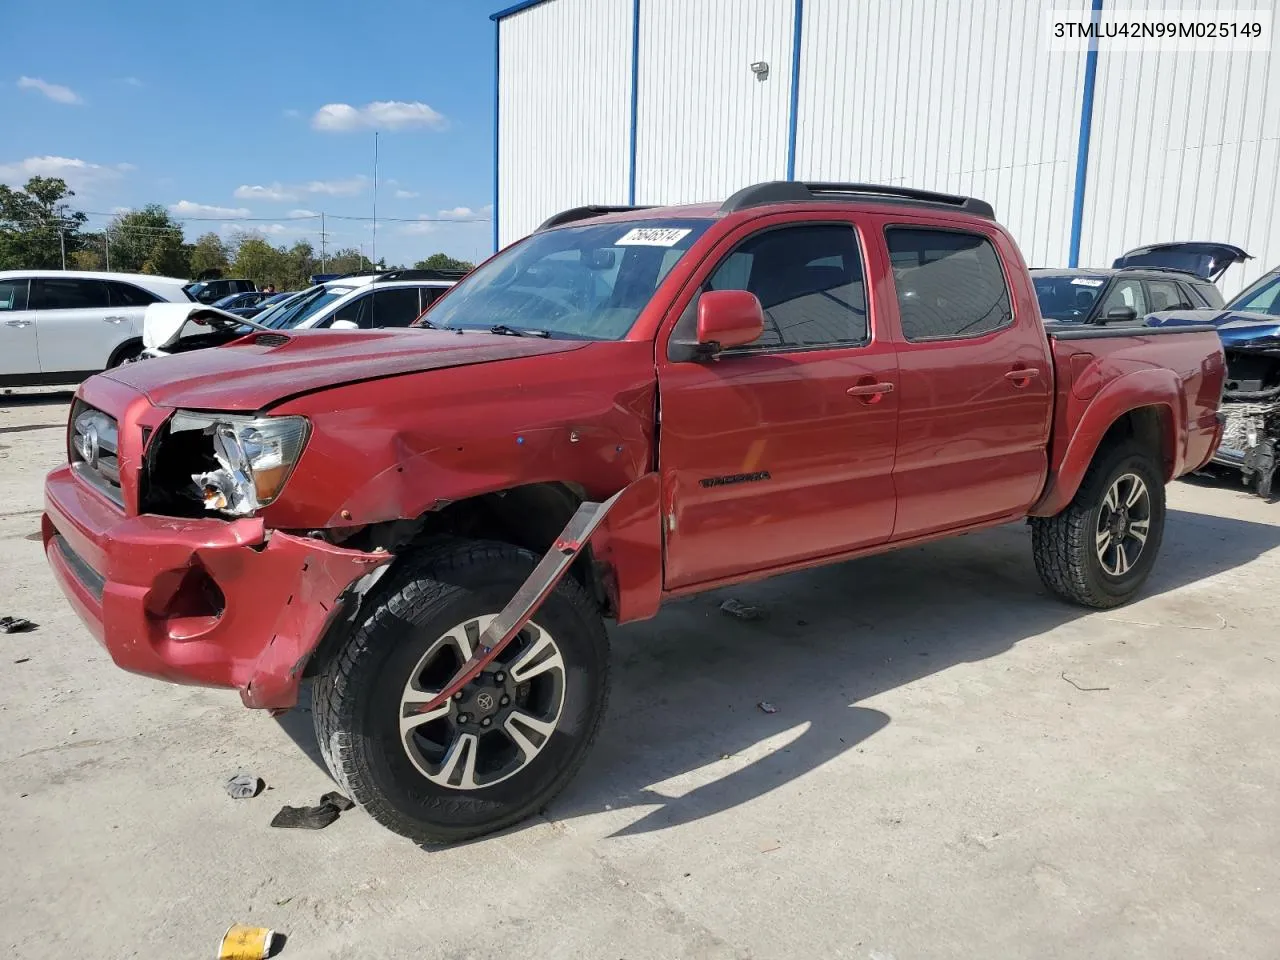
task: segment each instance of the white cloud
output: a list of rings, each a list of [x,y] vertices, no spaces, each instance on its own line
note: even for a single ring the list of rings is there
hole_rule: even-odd
[[[465,206],[460,206],[450,209],[438,211],[437,217],[442,220],[461,221],[465,221],[482,219],[487,213],[487,208],[479,212]]]
[[[291,218],[314,218],[321,215],[317,212],[306,209],[294,209],[287,212],[287,216]]]
[[[269,224],[258,226],[256,229],[265,234],[272,235],[277,235],[289,232],[289,228],[282,224],[278,223]]]
[[[117,215],[127,214],[133,211],[133,208],[125,206],[116,206],[112,208],[112,214]]]
[[[168,206],[169,211],[177,216],[198,217],[241,218],[250,216],[250,210],[243,208],[230,208],[193,202],[186,200],[182,200]]]
[[[394,196],[398,199],[409,199],[419,197],[419,192],[403,189],[396,189]]]
[[[312,117],[312,128],[328,132],[349,132],[368,129],[391,130],[422,128],[439,130],[447,126],[447,118],[423,102],[376,101],[359,108],[343,102],[323,105]]]
[[[0,182],[20,185],[33,176],[56,177],[63,179],[73,191],[81,192],[107,181],[118,180],[124,173],[135,169],[131,164],[120,164],[112,166],[92,163],[83,159],[51,156],[30,157],[10,164],[0,164]]]
[[[332,196],[351,196],[363,192],[370,179],[362,175],[343,180],[311,181],[299,188],[303,192],[314,194]]]
[[[140,88],[144,86],[143,80],[133,76],[123,77],[121,81],[127,85],[137,88]]]
[[[421,221],[401,225],[399,232],[406,235],[419,235],[431,233],[437,229],[435,223],[428,220],[419,220]]]
[[[288,108],[283,111],[283,115],[288,118],[298,118],[301,114],[300,110],[292,108]]]
[[[234,195],[237,199],[277,202],[285,202],[297,200],[297,194],[277,181],[265,186],[259,185],[242,185],[236,188]]]
[[[17,81],[18,88],[37,90],[49,99],[62,104],[83,104],[81,97],[68,87],[63,85],[49,83],[42,79],[23,76]]]

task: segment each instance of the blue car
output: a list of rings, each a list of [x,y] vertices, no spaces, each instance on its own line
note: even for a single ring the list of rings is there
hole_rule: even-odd
[[[1246,484],[1254,487],[1259,495],[1271,500],[1277,449],[1280,444],[1280,266],[1264,275],[1220,309],[1158,311],[1145,317],[1148,326],[1199,325],[1214,327],[1222,340],[1228,373],[1222,399],[1222,411],[1227,420],[1223,440],[1214,462],[1239,469]]]

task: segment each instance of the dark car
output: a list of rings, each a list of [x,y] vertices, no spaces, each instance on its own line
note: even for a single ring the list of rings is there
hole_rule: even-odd
[[[271,294],[260,291],[234,294],[217,301],[211,305],[241,317],[255,317],[271,307],[293,296],[293,292],[284,292]]]
[[[1042,316],[1048,321],[1075,323],[1132,323],[1151,313],[1172,310],[1209,310],[1221,308],[1224,300],[1215,283],[1228,266],[1250,258],[1242,249],[1225,244],[1192,242],[1153,245],[1132,250],[1113,261],[1112,268],[1036,269],[1031,271]]]
[[[195,301],[206,304],[212,305],[217,301],[235,294],[255,292],[256,286],[253,281],[246,279],[230,279],[220,278],[194,282],[184,287],[184,291]]]

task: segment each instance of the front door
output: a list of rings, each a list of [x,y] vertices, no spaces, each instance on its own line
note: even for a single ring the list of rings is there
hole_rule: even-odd
[[[892,224],[883,230],[898,302],[901,339],[897,349],[901,384],[898,444],[894,473],[898,501],[895,541],[1021,513],[1040,495],[1046,477],[1052,376],[1039,314],[1015,316],[1000,255],[989,237],[976,233]]]
[[[32,281],[31,299],[36,321],[40,369],[44,373],[86,372],[103,370],[117,347],[130,336],[134,323],[126,308],[113,311],[109,304],[107,284],[101,280],[70,277],[60,278],[37,278]]]
[[[892,531],[895,501],[892,478],[897,421],[896,364],[893,343],[879,341],[869,317],[865,276],[858,236],[852,220],[776,224],[727,240],[695,279],[699,285],[671,336],[673,343],[692,339],[698,294],[710,289],[746,289],[760,298],[766,318],[765,334],[755,343],[706,359],[665,357],[659,366],[660,466],[663,485],[667,589],[676,589],[884,542]]]

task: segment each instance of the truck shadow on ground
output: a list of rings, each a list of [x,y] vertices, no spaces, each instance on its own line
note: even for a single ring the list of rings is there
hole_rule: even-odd
[[[74,391],[66,389],[21,393],[14,393],[0,392],[0,410],[9,407],[51,406],[67,406],[74,400]]]
[[[1145,621],[1137,612],[1089,611],[1059,602],[1043,589],[1032,565],[1029,529],[1020,524],[703,595],[668,606],[657,619],[613,630],[613,695],[596,748],[567,790],[546,812],[553,821],[627,808],[649,808],[615,836],[654,832],[715,815],[769,793],[853,749],[892,721],[884,712],[856,705],[862,700],[956,665],[996,656],[1022,641],[1087,616]],[[1280,545],[1280,527],[1172,510],[1158,564],[1141,597],[1147,600],[1242,565]],[[278,718],[289,735],[322,767],[308,714],[297,710]],[[763,622],[740,622],[720,612],[718,605],[730,596],[768,611]],[[1213,628],[1220,623],[1196,603],[1178,621],[1199,615]],[[669,794],[661,785],[679,779]],[[761,701],[777,709],[766,714]]]

